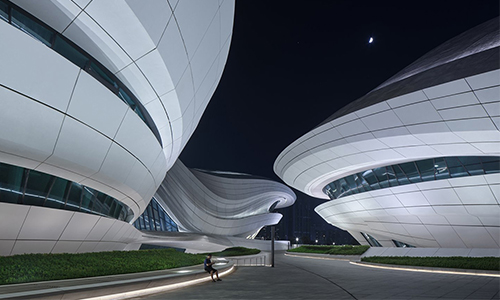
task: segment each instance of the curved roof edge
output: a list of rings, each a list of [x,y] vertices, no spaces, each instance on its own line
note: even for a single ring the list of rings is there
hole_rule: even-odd
[[[228,171],[213,170],[209,170],[194,168],[190,168],[191,171],[199,172],[215,176],[227,178],[240,179],[256,179],[274,181],[270,179],[265,177],[253,175],[245,173],[241,173]]]
[[[498,69],[500,60],[499,51],[500,42],[499,31],[500,21],[498,17],[481,24],[451,39],[432,50],[389,79],[367,94],[340,109],[314,128],[319,127],[333,120],[353,112],[392,98],[419,90],[429,86],[433,86],[458,79]]]

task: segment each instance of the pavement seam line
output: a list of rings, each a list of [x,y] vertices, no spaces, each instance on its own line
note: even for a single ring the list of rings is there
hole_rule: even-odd
[[[297,266],[285,263],[282,263],[296,268],[297,268],[301,270],[315,275],[333,284],[341,289],[352,297],[353,299],[358,300],[355,296],[346,289],[329,279],[323,276],[308,270]],[[297,257],[301,257],[299,256],[294,256]]]

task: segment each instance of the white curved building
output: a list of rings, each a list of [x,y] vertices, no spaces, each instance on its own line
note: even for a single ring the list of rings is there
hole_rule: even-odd
[[[275,173],[288,184],[314,197],[330,200],[315,209],[326,221],[351,233],[360,243],[375,246],[402,246],[460,248],[500,248],[500,119],[499,22],[498,18],[480,25],[448,41],[430,52],[363,97],[342,108],[321,124],[288,146],[278,157],[274,166]]]
[[[141,234],[130,224],[141,215],[195,129],[221,77],[228,54],[233,24],[234,0],[198,1],[59,0],[0,0],[0,33],[3,42],[0,48],[0,201],[0,255],[34,252],[78,252],[128,249],[128,245]]]
[[[293,205],[296,199],[294,192],[285,185],[266,179],[245,174],[226,172],[213,172],[187,168],[178,160],[168,173],[165,179],[155,195],[155,199],[161,204],[179,227],[179,231],[222,236],[231,236],[249,238],[255,237],[262,227],[277,224],[283,216],[278,213],[273,213],[274,209],[284,208]]]

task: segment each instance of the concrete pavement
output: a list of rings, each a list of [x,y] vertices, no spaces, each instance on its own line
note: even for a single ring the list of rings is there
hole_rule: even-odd
[[[237,271],[220,282],[214,283],[206,283],[161,294],[138,299],[262,299],[408,299],[499,299],[500,278],[464,275],[423,273],[394,270],[375,269],[351,264],[347,261],[333,260],[322,260],[307,258],[285,256],[281,253],[276,256],[276,268],[262,267],[239,267]]]

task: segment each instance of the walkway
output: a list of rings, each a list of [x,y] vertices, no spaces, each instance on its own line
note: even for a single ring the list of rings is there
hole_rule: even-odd
[[[499,299],[500,278],[462,275],[420,273],[392,270],[376,269],[353,265],[346,261],[328,260],[321,260],[306,258],[288,257],[281,254],[276,257],[276,268],[260,267],[239,267],[236,272],[227,277],[221,282],[214,283],[210,282],[165,293],[139,299],[247,299],[252,300],[265,299],[399,299]]]

